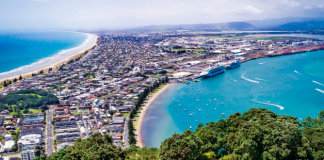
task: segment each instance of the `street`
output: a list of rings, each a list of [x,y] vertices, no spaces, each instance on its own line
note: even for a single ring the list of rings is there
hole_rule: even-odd
[[[52,133],[53,135],[52,128],[52,116],[54,105],[51,109],[50,107],[48,111],[47,110],[46,126],[46,150],[47,156],[50,156],[53,152],[53,137]]]

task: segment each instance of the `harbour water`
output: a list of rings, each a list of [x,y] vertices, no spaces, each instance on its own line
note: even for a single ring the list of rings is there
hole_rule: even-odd
[[[68,57],[74,53],[88,47],[93,43],[95,36],[93,35],[75,32],[51,31],[44,31],[40,32],[20,32],[4,33],[0,33],[0,65],[1,63],[0,72],[0,79],[6,77],[14,75],[26,73],[42,67],[48,66],[48,64],[58,60],[63,59]]]
[[[192,126],[192,130],[195,130],[198,124],[225,119],[231,114],[238,112],[242,113],[252,108],[265,108],[274,112],[280,115],[289,115],[298,117],[298,121],[308,116],[316,117],[318,113],[324,109],[324,51],[317,51],[277,57],[257,59],[244,63],[239,67],[234,69],[228,70],[223,74],[204,79],[200,79],[200,82],[192,82],[189,84],[178,83],[169,88],[156,99],[147,111],[143,125],[142,134],[145,145],[149,147],[159,147],[162,141],[176,133],[181,133]]]

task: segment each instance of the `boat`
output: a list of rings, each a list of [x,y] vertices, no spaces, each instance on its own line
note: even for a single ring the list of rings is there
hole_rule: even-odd
[[[184,111],[187,111],[187,109],[184,109]]]
[[[226,66],[226,69],[232,69],[240,66],[241,65],[239,61],[237,60],[236,62],[232,62],[230,65]]]
[[[197,120],[196,121],[197,123]]]
[[[226,114],[222,113],[222,117],[223,116]]]
[[[199,101],[199,99],[196,100]]]
[[[216,111],[216,108],[215,109]]]
[[[192,127],[193,126],[190,126],[190,130]]]
[[[201,82],[197,79],[193,79],[193,82]]]
[[[224,103],[221,104],[224,105]]]
[[[200,74],[201,77],[204,78],[205,78],[217,75],[223,73],[224,73],[225,69],[225,67],[223,66],[215,65],[217,66],[210,67],[210,66],[207,68],[203,69],[201,73]]]
[[[198,110],[201,111],[201,109]]]
[[[181,104],[178,105],[181,106]]]
[[[192,114],[188,114],[191,116],[192,116]]]
[[[191,82],[187,81],[186,84],[189,84]]]
[[[214,100],[216,101],[216,97]]]
[[[207,106],[209,105],[207,104],[206,104]]]

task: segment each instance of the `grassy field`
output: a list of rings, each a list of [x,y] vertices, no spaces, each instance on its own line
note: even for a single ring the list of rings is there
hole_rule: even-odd
[[[37,109],[29,109],[29,112],[36,113],[41,113],[41,110]],[[16,112],[10,112],[9,115],[16,115],[19,113],[15,111]],[[25,110],[20,110],[20,113],[23,114],[24,114],[23,111]]]
[[[36,97],[40,98],[43,96],[36,94],[17,94],[20,95],[29,95],[38,96]]]
[[[125,118],[128,117],[129,113],[130,115],[130,112],[128,113],[123,113],[123,115]]]

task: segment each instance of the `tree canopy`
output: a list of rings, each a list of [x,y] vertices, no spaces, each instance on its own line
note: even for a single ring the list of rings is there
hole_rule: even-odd
[[[38,108],[45,105],[49,105],[58,104],[59,102],[58,98],[50,92],[45,91],[40,89],[27,89],[25,90],[12,91],[7,94],[9,95],[1,96],[0,97],[0,110],[9,109],[9,106],[15,106],[16,109],[20,109],[21,110],[31,108]]]
[[[115,160],[124,159],[126,158],[126,152],[120,147],[118,147],[112,144],[112,137],[108,135],[103,135],[100,133],[96,133],[84,140],[79,139],[75,142],[74,146],[68,147],[57,152],[48,157],[49,160],[56,160],[60,159],[65,160],[72,160],[70,159],[77,160],[75,159],[84,160],[102,160],[111,159]]]

